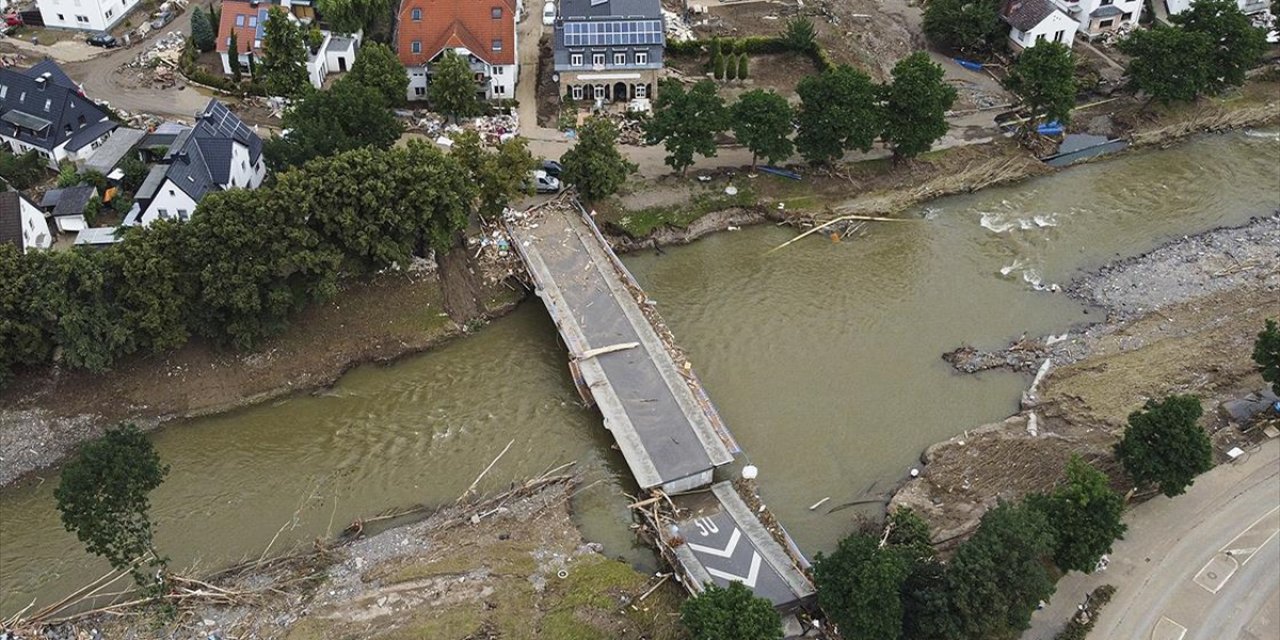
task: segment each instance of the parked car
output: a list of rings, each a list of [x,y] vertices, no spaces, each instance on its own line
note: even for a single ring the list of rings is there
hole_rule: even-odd
[[[177,16],[172,10],[163,10],[152,20],[151,24],[152,30],[158,30],[163,28],[172,21]]]
[[[559,162],[552,160],[542,160],[541,165],[541,169],[546,172],[550,176],[559,179],[563,170],[562,166]]]
[[[558,193],[561,189],[560,181],[556,178],[551,176],[544,170],[535,170],[531,175],[531,179],[536,193]]]
[[[555,3],[551,0],[549,0],[544,4],[542,16],[542,22],[544,26],[553,26],[556,18],[556,10]]]
[[[89,45],[106,48],[113,48],[119,46],[118,40],[113,36],[106,32],[97,32],[89,36],[86,41]]]

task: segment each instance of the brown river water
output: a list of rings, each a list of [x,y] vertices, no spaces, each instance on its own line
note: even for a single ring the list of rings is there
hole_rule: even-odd
[[[839,243],[814,238],[765,255],[795,232],[766,226],[713,235],[691,245],[623,258],[668,321],[751,463],[759,466],[763,496],[807,553],[831,549],[858,513],[875,515],[875,505],[828,513],[829,508],[896,485],[930,444],[1014,412],[1027,379],[1011,373],[954,374],[938,356],[962,343],[991,348],[1019,334],[1058,332],[1100,317],[1064,296],[1035,290],[1120,256],[1135,255],[1176,237],[1242,221],[1280,206],[1280,142],[1275,135],[1236,133],[1197,139],[1166,150],[1136,153],[1006,187],[936,201],[911,213],[915,221],[872,226],[865,237]],[[355,519],[400,506],[452,502],[511,439],[515,443],[480,485],[489,491],[571,460],[587,475],[587,487],[574,501],[584,535],[645,569],[657,567],[652,554],[631,541],[623,492],[634,492],[626,467],[595,412],[580,407],[554,327],[535,300],[475,335],[389,366],[360,366],[327,390],[168,426],[151,436],[172,474],[152,496],[159,546],[178,567],[211,568],[262,555],[278,532],[271,554],[337,532]],[[0,618],[36,600],[44,604],[106,572],[105,563],[88,555],[60,525],[52,495],[58,476],[50,472],[43,483],[0,491]],[[827,496],[832,499],[816,512],[807,507]]]

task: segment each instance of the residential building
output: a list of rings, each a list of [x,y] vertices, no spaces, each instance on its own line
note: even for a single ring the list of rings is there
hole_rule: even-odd
[[[78,232],[88,228],[88,223],[84,216],[88,203],[99,195],[96,187],[89,185],[78,185],[71,187],[54,189],[45,193],[40,205],[41,209],[49,213],[54,221],[54,227],[58,232],[67,233]]]
[[[1088,39],[1092,39],[1104,34],[1123,28],[1137,27],[1143,8],[1143,0],[1061,0],[1060,5],[1078,24],[1078,31]]]
[[[1013,0],[1006,4],[1002,17],[1011,26],[1009,37],[1015,53],[1041,42],[1057,42],[1071,48],[1079,24],[1051,0]]]
[[[48,167],[56,169],[62,160],[78,161],[89,157],[112,133],[118,126],[103,109],[83,95],[77,85],[51,60],[43,60],[27,70],[0,69],[0,138],[17,155],[33,150],[45,157]]]
[[[310,3],[291,0],[268,2],[261,0],[225,0],[222,4],[216,48],[221,58],[224,74],[231,75],[230,53],[231,33],[235,32],[237,52],[242,74],[249,75],[251,57],[261,58],[266,23],[271,6],[278,6],[286,11],[286,15],[305,29],[309,29],[315,15]],[[347,70],[353,64],[363,34],[338,35],[325,31],[320,46],[307,52],[306,65],[309,81],[316,88],[322,88],[326,76]]]
[[[139,4],[140,0],[37,0],[37,5],[46,27],[87,30],[92,31],[107,31],[118,23]]]
[[[7,243],[13,245],[23,252],[29,252],[33,250],[51,248],[53,240],[44,213],[17,191],[0,191],[0,246]]]
[[[1247,15],[1254,15],[1269,11],[1270,7],[1270,0],[1237,0],[1237,4],[1241,12]],[[1189,9],[1194,0],[1163,0],[1169,16],[1180,14]]]
[[[516,0],[402,0],[398,14],[395,38],[397,53],[409,77],[407,100],[427,100],[432,66],[449,50],[468,61],[476,81],[478,97],[490,100],[514,98],[518,71],[517,9]]]
[[[637,98],[653,98],[662,69],[665,32],[660,0],[564,0],[560,6],[554,29],[553,58],[561,96],[568,95],[576,100],[625,101]]]
[[[124,225],[146,225],[157,219],[188,220],[204,196],[213,191],[241,188],[254,189],[261,184],[266,174],[261,138],[220,102],[212,99],[191,128],[178,132],[160,163],[154,166],[135,195],[136,210],[125,217]]]

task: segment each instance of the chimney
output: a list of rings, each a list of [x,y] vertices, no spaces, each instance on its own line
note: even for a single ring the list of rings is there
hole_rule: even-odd
[[[48,79],[43,75],[34,79],[37,86],[41,90],[45,90]]]

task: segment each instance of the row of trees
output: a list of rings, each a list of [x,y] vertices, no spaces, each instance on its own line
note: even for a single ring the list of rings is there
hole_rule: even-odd
[[[206,195],[189,222],[159,221],[148,227],[125,230],[122,241],[102,251],[37,252],[23,255],[8,246],[0,247],[0,327],[0,378],[6,377],[14,366],[45,363],[58,349],[66,365],[96,371],[108,370],[119,357],[136,352],[161,352],[182,345],[192,334],[220,344],[249,349],[284,328],[291,314],[313,301],[333,296],[339,275],[359,275],[403,263],[430,250],[448,252],[472,213],[489,209],[523,189],[523,178],[535,163],[522,140],[508,141],[494,155],[480,148],[479,138],[464,139],[451,155],[419,141],[391,149],[361,148],[310,161],[302,167],[279,174],[273,185],[256,190],[233,190]]]
[[[740,143],[753,152],[753,166],[760,156],[771,162],[781,162],[798,150],[811,164],[831,164],[851,150],[869,151],[878,138],[893,149],[895,159],[909,158],[929,150],[949,129],[944,115],[956,99],[956,90],[943,82],[943,70],[920,51],[900,61],[893,69],[891,83],[879,86],[864,73],[848,65],[832,66],[822,73],[804,78],[796,88],[802,103],[795,109],[781,96],[763,89],[746,92],[733,106],[727,106],[711,81],[700,81],[688,89],[675,80],[664,80],[651,117],[644,125],[648,144],[663,143],[668,153],[666,163],[681,174],[693,163],[695,154],[712,158],[716,153],[716,136],[731,129]]]

